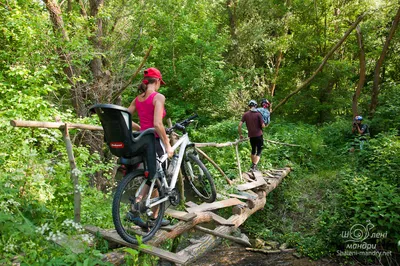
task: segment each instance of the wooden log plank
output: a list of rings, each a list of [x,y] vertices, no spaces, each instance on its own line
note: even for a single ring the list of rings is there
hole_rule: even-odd
[[[210,214],[212,215],[212,219],[216,222],[221,225],[231,226],[235,226],[233,225],[235,224],[222,217],[214,213]]]
[[[233,194],[229,194],[229,196],[234,197],[240,199],[246,200],[247,206],[250,208],[254,208],[255,204],[254,202],[255,198],[242,195]]]
[[[263,173],[259,171],[253,171],[253,174],[255,178],[256,181],[257,179],[257,181],[264,178]]]
[[[165,214],[177,219],[185,221],[189,221],[193,220],[196,216],[196,214],[194,213],[189,213],[182,211],[180,211],[168,208],[165,212]]]
[[[214,210],[226,207],[233,206],[238,204],[242,204],[243,203],[239,200],[235,198],[232,198],[228,199],[216,202],[205,204],[200,205],[196,207],[191,207],[186,210],[190,213],[196,213],[205,211]]]
[[[256,193],[250,190],[248,191],[240,191],[236,194],[242,195],[254,200],[260,197],[259,196],[257,193]]]
[[[247,206],[244,204],[240,204],[242,205],[237,205],[233,207],[232,212],[235,215],[242,215],[245,211]]]
[[[189,207],[195,207],[200,206],[198,204],[194,203],[191,201],[187,202],[184,204]]]
[[[139,250],[145,253],[156,256],[169,261],[180,264],[184,264],[187,261],[188,257],[184,255],[177,255],[174,253],[146,244],[146,245],[150,247],[142,247]],[[109,232],[100,228],[93,226],[88,225],[84,227],[89,233],[95,234],[100,233],[103,238],[109,241],[115,242],[122,245],[136,249],[139,249],[139,245],[132,244],[125,241],[115,232]]]
[[[246,248],[246,250],[250,251],[263,253],[268,254],[275,254],[283,252],[280,250],[272,250],[260,249],[250,248]]]
[[[232,241],[239,244],[249,247],[251,246],[251,243],[247,240],[229,235],[225,234],[212,230],[196,225],[194,228],[197,230],[216,236],[224,238]]]
[[[269,172],[268,171],[264,171],[266,172],[263,172],[263,174],[269,177],[274,178],[275,176]]]
[[[195,147],[200,147],[198,148],[203,147],[226,147],[235,145],[236,144],[232,142],[229,142],[225,143],[195,143]]]
[[[247,200],[251,198],[248,197],[243,195],[233,194],[228,194],[229,197],[238,198],[238,199]]]
[[[238,184],[237,189],[241,191],[248,190],[265,185],[267,185],[267,183],[263,180],[265,179],[259,179],[259,180],[244,184],[239,185]]]
[[[174,230],[176,226],[177,225],[169,225],[165,226],[161,226],[160,229],[166,231],[170,232]]]
[[[250,182],[254,181],[254,180],[248,172],[243,172],[242,175],[243,179],[247,181],[251,181]]]

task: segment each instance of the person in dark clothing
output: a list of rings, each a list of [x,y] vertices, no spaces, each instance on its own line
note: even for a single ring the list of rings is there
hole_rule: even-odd
[[[356,116],[353,121],[352,133],[356,135],[356,136],[352,145],[353,146],[350,150],[352,153],[355,149],[355,147],[359,147],[361,151],[362,150],[366,141],[368,140],[369,134],[369,129],[367,124],[362,124],[363,117],[361,116]]]
[[[257,165],[260,159],[261,154],[263,147],[263,133],[262,128],[266,126],[263,121],[262,116],[256,109],[257,105],[256,100],[251,100],[248,105],[250,110],[243,115],[238,127],[238,131],[239,133],[240,139],[243,139],[242,130],[242,126],[245,122],[248,130],[248,136],[250,139],[251,149],[252,147],[251,156],[251,160],[252,162],[250,170],[257,171]]]

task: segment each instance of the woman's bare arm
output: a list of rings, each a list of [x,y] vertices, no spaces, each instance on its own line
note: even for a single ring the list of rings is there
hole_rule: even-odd
[[[155,107],[154,114],[154,126],[157,133],[160,137],[164,145],[169,156],[173,156],[173,152],[167,136],[165,130],[162,120],[163,116],[164,108],[165,98],[166,97],[161,94],[157,94],[154,98],[153,102]]]

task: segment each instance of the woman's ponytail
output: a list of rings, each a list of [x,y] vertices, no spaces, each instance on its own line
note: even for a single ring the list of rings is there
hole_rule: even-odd
[[[151,84],[156,82],[158,80],[154,78],[149,78],[147,77],[143,79],[141,84],[138,86],[138,90],[139,94],[144,94],[146,93],[148,84]]]

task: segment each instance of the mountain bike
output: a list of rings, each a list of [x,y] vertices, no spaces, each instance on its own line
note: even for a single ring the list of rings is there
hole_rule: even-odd
[[[194,115],[176,124],[172,128],[166,129],[168,135],[176,131],[181,131],[182,135],[172,148],[175,153],[179,148],[179,152],[169,159],[167,153],[159,157],[155,155],[154,138],[155,130],[151,129],[132,135],[131,126],[131,116],[127,109],[119,106],[107,104],[99,104],[90,108],[98,114],[104,130],[105,140],[113,154],[119,157],[118,163],[125,166],[126,174],[118,185],[113,200],[112,211],[113,221],[118,234],[126,241],[134,244],[138,244],[137,236],[141,236],[143,242],[150,240],[162,225],[166,201],[175,206],[179,204],[180,196],[176,185],[180,170],[197,196],[202,200],[209,203],[216,200],[216,189],[212,176],[200,158],[194,146],[190,141],[186,128],[198,115]]]

